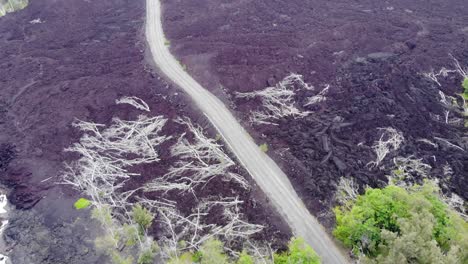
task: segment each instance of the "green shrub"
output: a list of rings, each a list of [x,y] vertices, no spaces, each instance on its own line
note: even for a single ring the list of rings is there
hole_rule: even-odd
[[[87,199],[83,198],[79,198],[74,204],[75,209],[79,210],[84,209],[90,206],[91,205],[91,201]]]
[[[106,205],[101,205],[103,206],[97,206],[92,210],[91,215],[92,218],[97,220],[103,225],[111,225],[112,223],[112,218],[111,211],[110,207]]]
[[[175,257],[170,259],[167,263],[168,264],[193,264],[193,256],[191,252],[187,252],[177,258]]]
[[[237,264],[254,264],[254,260],[244,249],[240,255],[236,263]]]
[[[133,207],[132,214],[132,216],[134,220],[139,226],[139,230],[140,234],[143,234],[147,228],[149,228],[154,218],[154,217],[147,209],[143,207],[139,204],[138,204]]]
[[[390,245],[389,234],[396,234],[399,239],[411,241],[403,237],[409,233],[414,233],[414,230],[403,227],[407,223],[424,216],[427,222],[433,221],[432,225],[427,224],[425,228],[430,227],[430,237],[419,244],[425,245],[433,241],[445,255],[452,248],[463,247],[467,245],[468,230],[466,224],[461,217],[450,211],[448,207],[440,200],[437,188],[432,184],[427,183],[422,186],[415,186],[408,190],[391,185],[381,189],[367,189],[364,195],[359,196],[350,209],[340,207],[335,209],[337,225],[333,234],[347,246],[351,248],[356,255],[361,251],[371,259],[391,250],[384,247]]]
[[[268,151],[269,147],[268,147],[267,143],[264,143],[259,146],[259,147],[262,152],[266,153]]]
[[[113,264],[133,264],[134,259],[130,256],[128,257],[124,257],[119,254],[119,252],[114,250],[111,254],[111,257]]]
[[[122,234],[125,244],[125,245],[130,247],[136,245],[137,241],[138,243],[139,235],[139,227],[135,225],[131,225],[125,224],[123,226]]]
[[[220,241],[212,238],[203,243],[203,244],[200,248],[199,252],[201,256],[201,258],[199,262],[201,264],[228,264],[229,262],[228,258],[224,252],[223,249],[223,243]]]
[[[290,242],[288,247],[288,251],[283,253],[276,253],[274,256],[274,264],[290,264],[294,263],[307,264],[320,264],[320,259],[313,249],[308,245],[307,245],[303,239],[299,238],[293,238]]]
[[[140,254],[140,255],[138,259],[138,264],[152,264],[154,261],[156,254],[152,249],[148,249],[144,251]]]

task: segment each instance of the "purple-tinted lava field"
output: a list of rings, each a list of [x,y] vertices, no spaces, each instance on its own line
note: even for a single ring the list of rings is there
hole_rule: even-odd
[[[77,155],[64,151],[83,136],[72,124],[78,120],[90,121],[102,124],[111,124],[112,118],[133,119],[140,113],[131,107],[114,103],[122,96],[136,96],[145,100],[151,110],[150,115],[161,115],[169,119],[161,132],[172,137],[160,150],[161,161],[154,165],[144,165],[133,169],[142,175],[126,183],[125,188],[130,189],[166,172],[174,160],[170,156],[169,146],[185,131],[185,127],[173,121],[178,116],[186,116],[205,128],[214,139],[216,134],[207,121],[191,104],[189,99],[171,84],[159,77],[148,59],[144,35],[145,1],[75,1],[35,0],[25,9],[0,18],[0,121],[1,127],[0,156],[1,182],[10,188],[8,199],[16,210],[10,213],[8,226],[4,233],[7,254],[13,263],[107,263],[105,256],[94,251],[93,241],[98,225],[91,222],[88,212],[74,210],[73,204],[81,194],[69,186],[60,184],[65,165],[77,159]],[[253,187],[246,191],[229,182],[215,179],[197,192],[197,199],[225,194],[236,194],[243,202],[242,209],[248,221],[264,225],[265,229],[255,236],[271,241],[275,247],[282,247],[289,238],[290,231],[272,211],[260,190]],[[193,194],[182,195],[175,193],[169,196],[178,200],[182,212],[189,212],[196,203]],[[246,176],[241,167],[236,165],[230,170]],[[149,231],[158,237],[158,226],[154,225]],[[218,217],[213,217],[211,221],[224,221]],[[159,194],[149,192],[148,198]]]
[[[270,155],[280,164],[311,211],[327,225],[334,225],[330,210],[334,203],[333,198],[340,176],[353,177],[360,186],[382,186],[395,168],[395,158],[412,156],[430,166],[429,176],[438,178],[445,192],[453,192],[468,199],[468,161],[466,131],[463,123],[454,124],[445,120],[446,107],[441,103],[440,90],[445,94],[455,96],[463,91],[461,84],[464,77],[457,75],[440,76],[439,85],[423,74],[433,71],[437,74],[441,68],[454,69],[454,57],[463,65],[468,64],[468,2],[461,0],[439,1],[369,1],[365,0],[309,1],[202,1],[164,1],[164,26],[173,52],[187,68],[190,74],[233,108],[246,127],[259,143],[268,143]],[[316,89],[298,89],[294,99],[300,110],[312,112],[301,118],[283,118],[274,125],[252,124],[249,120],[250,113],[262,107],[260,100],[247,100],[236,95],[273,86],[291,73],[303,75],[304,81]],[[383,134],[381,128],[395,128],[405,138],[400,148],[390,154],[377,166],[368,166],[377,157],[372,146]],[[308,99],[327,88],[326,100],[308,105]],[[451,111],[451,118],[460,115]]]
[[[191,76],[223,102],[257,143],[281,168],[308,209],[330,233],[335,224],[333,209],[337,204],[336,193],[340,178],[352,179],[362,192],[366,187],[382,187],[416,161],[422,168],[408,172],[407,182],[421,183],[426,179],[437,179],[443,193],[468,199],[468,123],[462,106],[463,78],[456,71],[468,67],[468,1],[464,0],[331,0],[162,0],[163,26],[169,49]],[[236,221],[262,227],[252,235],[254,241],[268,241],[270,249],[284,249],[293,232],[268,198],[223,142],[221,136],[187,95],[160,72],[152,59],[145,36],[145,0],[30,0],[27,7],[0,17],[0,187],[6,191],[9,203],[8,225],[3,231],[0,252],[16,264],[50,264],[111,263],[107,254],[95,248],[94,240],[104,232],[89,210],[76,210],[73,204],[87,192],[65,183],[64,177],[83,155],[67,149],[87,139],[83,128],[93,122],[101,132],[119,122],[159,116],[165,119],[158,135],[168,136],[157,146],[157,159],[125,168],[125,173],[136,176],[122,181],[119,192],[128,193],[129,204],[144,200],[166,203],[187,219],[201,209],[200,204],[210,204],[202,219],[206,224],[204,231],[212,227],[223,227],[230,221],[228,204],[235,199]],[[211,176],[202,182],[177,180],[184,191],[143,188],[155,180],[171,179],[171,171],[196,164],[197,156],[183,165],[173,146],[196,143],[198,131],[203,131],[207,141],[211,142],[228,166],[221,171],[229,178]],[[169,240],[170,235],[163,221],[156,221],[148,227],[148,234],[157,241]],[[283,89],[288,95],[269,105],[267,90]],[[238,251],[242,250],[241,239],[233,239],[229,247]],[[145,101],[135,107],[135,100],[120,104],[122,98],[139,98]],[[273,113],[278,105],[294,112],[290,114]],[[158,220],[165,219],[164,210],[155,213]],[[258,114],[272,114],[262,119]],[[192,127],[182,120],[191,120]],[[181,173],[186,179],[189,172]]]

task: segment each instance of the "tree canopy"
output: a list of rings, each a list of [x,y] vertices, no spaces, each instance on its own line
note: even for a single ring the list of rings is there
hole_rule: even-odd
[[[335,208],[337,224],[333,234],[346,245],[351,248],[356,255],[364,254],[366,262],[377,263],[458,263],[450,261],[455,260],[459,263],[467,263],[468,257],[468,224],[441,200],[435,185],[427,183],[421,186],[414,186],[408,189],[390,185],[382,189],[367,189],[363,195],[358,196],[350,208],[342,207]]]

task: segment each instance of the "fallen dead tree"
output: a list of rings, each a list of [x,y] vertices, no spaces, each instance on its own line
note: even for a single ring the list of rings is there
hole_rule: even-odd
[[[398,149],[404,140],[402,133],[391,127],[385,128],[378,128],[379,131],[383,131],[378,141],[376,141],[372,147],[376,155],[376,159],[368,163],[367,165],[373,167],[378,167],[381,163],[390,152]]]
[[[221,177],[226,180],[232,180],[236,182],[245,189],[249,188],[248,182],[241,176],[228,170],[236,164],[223,150],[221,146],[215,140],[205,136],[202,128],[194,124],[187,118],[178,118],[177,122],[184,125],[188,128],[191,138],[190,140],[186,132],[179,137],[176,144],[171,148],[171,155],[180,158],[169,170],[169,172],[162,177],[154,180],[145,186],[146,191],[167,191],[177,189],[183,191],[193,191],[195,187],[206,184],[215,177]]]
[[[327,100],[326,95],[328,93],[330,86],[331,85],[327,85],[323,90],[318,93],[318,94],[308,98],[307,103],[303,106],[307,106],[316,104]]]
[[[336,200],[340,205],[345,206],[345,207],[350,209],[351,204],[356,200],[359,194],[358,190],[359,186],[356,184],[352,178],[349,178],[341,177],[337,187],[336,196]]]
[[[132,262],[133,256],[151,255],[155,253],[155,244],[146,231],[153,219],[162,224],[165,234],[158,243],[162,249],[159,253],[162,260],[176,257],[185,251],[198,250],[202,243],[213,237],[221,239],[225,242],[226,250],[234,254],[234,250],[230,248],[231,242],[245,243],[255,256],[260,256],[264,250],[254,242],[250,240],[250,236],[261,231],[264,226],[248,223],[244,218],[239,206],[244,202],[235,197],[227,197],[204,199],[195,207],[190,215],[183,215],[177,208],[177,203],[164,198],[164,193],[173,190],[192,191],[196,196],[195,187],[207,184],[213,177],[221,177],[226,180],[234,180],[244,188],[249,188],[247,181],[241,176],[228,171],[235,163],[225,153],[216,141],[205,136],[202,128],[194,124],[187,118],[178,118],[177,122],[187,127],[188,132],[183,134],[172,147],[171,154],[178,158],[167,174],[150,182],[146,185],[126,191],[122,191],[128,180],[139,175],[128,171],[131,167],[159,161],[158,146],[170,138],[160,134],[167,120],[161,116],[151,117],[141,115],[135,120],[122,120],[115,117],[109,126],[78,120],[73,124],[84,133],[81,140],[65,150],[81,155],[78,160],[68,165],[64,175],[64,182],[83,192],[91,200],[94,207],[92,217],[101,223],[105,231],[104,235],[96,239],[96,247],[104,250],[117,263],[123,261]],[[150,110],[142,99],[127,97],[116,101],[131,105],[142,111]],[[164,191],[157,200],[150,200],[141,196],[135,196],[138,190],[153,191]],[[215,206],[223,213],[215,216],[222,224],[214,224],[212,219],[207,218]],[[145,222],[144,229],[141,220],[142,216]],[[138,213],[140,217],[134,217]]]
[[[114,118],[110,126],[78,120],[73,124],[84,133],[79,142],[74,144],[64,151],[78,153],[81,157],[76,161],[67,165],[67,169],[64,173],[64,183],[70,185],[84,193],[91,200],[94,207],[92,216],[100,222],[106,232],[104,236],[96,238],[96,246],[106,251],[115,261],[132,259],[132,255],[153,254],[153,241],[140,226],[134,215],[134,204],[129,202],[129,198],[137,191],[135,190],[124,192],[121,189],[130,178],[138,175],[127,171],[132,166],[159,161],[157,146],[170,138],[159,134],[167,121],[162,116],[150,117],[141,114],[136,120],[131,121]],[[139,247],[130,247],[122,253],[122,244],[126,244],[130,241]]]
[[[389,182],[395,185],[402,187],[413,186],[416,176],[421,180],[429,179],[429,173],[432,168],[431,166],[423,162],[422,159],[417,159],[412,156],[407,157],[394,157],[393,161],[395,168],[391,173],[389,177]],[[410,185],[407,184],[409,181]]]
[[[158,210],[161,217],[159,220],[162,224],[165,234],[164,239],[161,241],[163,258],[177,258],[183,252],[190,250],[198,250],[201,245],[212,237],[216,237],[224,241],[225,245],[227,251],[234,252],[230,247],[232,241],[241,242],[248,245],[251,242],[249,237],[263,230],[264,226],[249,223],[243,220],[243,215],[240,211],[239,205],[244,202],[235,197],[224,197],[226,198],[209,199],[203,200],[193,211],[190,215],[182,215],[175,207],[160,207]],[[217,222],[222,221],[223,225],[215,224],[206,224],[208,221],[207,217],[210,211],[214,207],[220,207],[222,212],[218,217]],[[151,203],[148,201],[143,201],[143,203]]]
[[[450,113],[455,112],[463,116],[468,116],[468,105],[465,96],[458,94],[461,101],[461,105],[458,100],[454,96],[450,96],[446,95],[441,91],[439,91],[440,101],[445,108],[444,113],[444,119],[445,123],[449,124],[458,125],[464,125],[463,118],[458,117],[450,119]],[[457,59],[451,54],[448,55],[453,59],[453,63],[454,69],[449,69],[442,67],[437,73],[432,69],[431,71],[421,74],[429,79],[433,81],[440,87],[443,87],[439,80],[440,76],[446,78],[452,73],[460,75],[464,79],[468,78],[468,67],[463,67]],[[435,115],[435,119],[438,120],[439,119],[439,115]]]
[[[278,125],[275,121],[286,117],[301,118],[310,114],[310,112],[299,110],[295,105],[295,98],[297,86],[301,89],[305,89],[309,90],[314,88],[303,81],[302,75],[294,74],[290,74],[281,81],[275,86],[266,88],[262,90],[244,93],[238,93],[236,94],[238,98],[245,98],[247,99],[260,98],[263,110],[257,110],[252,112],[252,116],[250,117],[250,121],[255,124],[263,124]]]
[[[150,109],[147,103],[141,99],[137,97],[133,96],[129,97],[123,97],[119,99],[116,100],[116,104],[128,104],[140,110],[148,112],[150,111]]]

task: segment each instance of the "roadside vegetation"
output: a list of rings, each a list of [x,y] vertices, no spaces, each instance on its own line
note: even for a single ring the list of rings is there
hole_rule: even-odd
[[[183,256],[169,260],[168,264],[247,264],[251,264],[258,263],[253,256],[249,255],[245,250],[240,253],[235,253],[236,257],[232,258],[227,255],[223,248],[223,244],[221,241],[214,239],[210,239],[203,244],[197,252],[186,252]],[[273,253],[270,259],[264,259],[262,263],[283,264],[320,264],[320,259],[312,248],[306,244],[304,240],[300,238],[292,238],[288,246],[288,250],[280,253]]]
[[[265,153],[269,151],[268,150],[269,148],[267,143],[264,143],[259,146],[259,147],[261,151]]]
[[[359,256],[363,263],[468,263],[468,225],[466,221],[446,204],[439,194],[439,190],[433,182],[427,182],[422,185],[416,185],[406,188],[390,185],[382,189],[368,188],[364,194],[355,197],[335,209],[337,225],[333,233],[346,246],[351,249],[354,255]]]

